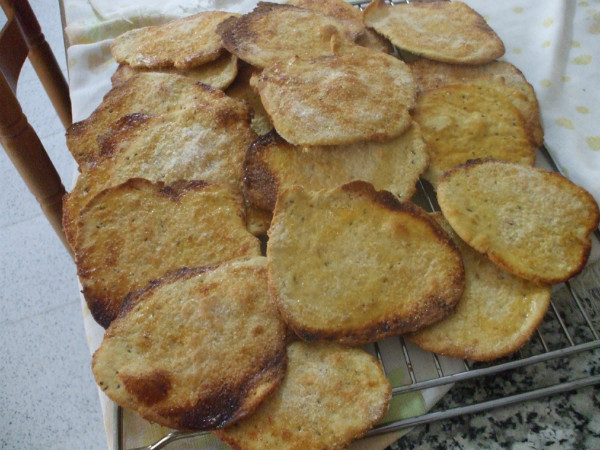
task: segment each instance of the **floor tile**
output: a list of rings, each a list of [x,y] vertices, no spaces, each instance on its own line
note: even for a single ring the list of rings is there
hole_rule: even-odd
[[[90,367],[91,357],[85,341],[80,303],[76,300],[68,304],[14,323],[0,327],[0,376],[3,381],[0,386],[0,421],[2,428],[0,435],[0,448],[65,449],[99,449],[107,447],[99,405],[97,392]]]
[[[75,266],[66,250],[43,215],[12,225],[0,228],[0,294],[0,306],[2,310],[0,325],[4,325],[18,321],[33,314],[38,314],[48,310],[74,301],[79,298]]]

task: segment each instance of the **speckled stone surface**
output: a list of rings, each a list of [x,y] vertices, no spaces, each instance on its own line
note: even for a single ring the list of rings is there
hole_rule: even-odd
[[[402,439],[391,446],[392,450],[406,449],[419,450],[464,450],[469,449],[492,450],[506,449],[517,450],[565,450],[600,449],[600,386],[592,386],[512,405],[482,413],[468,415],[416,427]],[[576,354],[523,368],[457,384],[450,391],[433,410],[444,410],[474,402],[490,400],[565,381],[600,375],[600,349]],[[595,340],[596,338],[564,285],[553,293],[553,303],[575,345]],[[552,306],[539,330],[550,351],[569,346],[568,342]],[[596,330],[600,329],[600,288],[582,291],[576,282],[572,284],[576,293],[581,293],[581,304]],[[497,363],[518,359],[541,353],[543,348],[539,337],[535,337],[520,352]],[[600,280],[600,265],[596,264],[595,269],[596,281]],[[481,364],[472,367],[485,367]]]

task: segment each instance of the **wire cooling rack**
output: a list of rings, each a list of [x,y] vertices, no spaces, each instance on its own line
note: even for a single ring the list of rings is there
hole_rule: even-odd
[[[593,385],[600,384],[600,376],[593,370],[583,371],[561,371],[561,376],[553,376],[556,366],[567,366],[570,360],[600,361],[600,354],[597,350],[600,346],[600,268],[597,264],[595,283],[591,288],[579,276],[554,287],[549,309],[537,331],[530,341],[512,356],[487,363],[477,363],[440,356],[422,350],[400,337],[388,338],[370,345],[366,349],[377,357],[382,364],[391,381],[393,399],[405,399],[415,395],[427,404],[435,404],[451,388],[466,387],[466,392],[472,392],[472,386],[487,383],[500,376],[511,384],[510,392],[494,390],[489,396],[473,398],[465,394],[461,403],[449,406],[433,408],[428,412],[411,417],[404,417],[384,420],[367,433],[367,437],[394,432],[429,423],[477,413],[537,399]],[[412,201],[429,211],[439,211],[433,189],[425,182],[419,182],[418,191]],[[176,441],[201,436],[207,432],[185,432],[173,431],[154,443],[138,449],[159,450]],[[123,426],[123,410],[115,405],[114,448],[118,450],[128,449],[126,436],[127,432]],[[551,170],[561,172],[548,151],[543,146],[538,152],[536,165]],[[526,371],[538,373],[533,384],[521,382]],[[600,246],[600,232],[596,229],[592,237],[594,246]],[[349,1],[362,10],[369,2]]]

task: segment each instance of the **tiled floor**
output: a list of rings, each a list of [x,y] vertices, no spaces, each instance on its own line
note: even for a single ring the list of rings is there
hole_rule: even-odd
[[[73,263],[5,153],[0,151],[0,319],[0,449],[106,449],[107,445],[96,388],[90,369],[90,354],[85,340],[75,269]],[[30,122],[39,135],[65,183],[69,188],[74,169],[74,162],[65,146],[64,130],[30,65],[26,63],[19,82],[18,97]],[[66,69],[58,0],[30,0],[44,33],[65,73]],[[0,26],[4,26],[5,18],[0,12]]]

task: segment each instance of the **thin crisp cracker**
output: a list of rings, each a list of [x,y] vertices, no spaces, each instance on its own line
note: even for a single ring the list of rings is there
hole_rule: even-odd
[[[331,37],[335,35],[350,41],[354,41],[362,31],[358,28],[352,29],[353,22],[339,20],[308,9],[283,4],[260,2],[253,11],[238,18],[231,18],[221,24],[216,31],[222,36],[224,47],[244,61],[258,68],[265,68],[273,64],[286,61],[293,57],[312,58],[323,55],[331,54]]]
[[[403,201],[409,200],[416,190],[416,184],[420,175],[426,170],[429,160],[418,124],[414,123],[410,129],[400,136],[382,143],[376,142],[366,142],[345,146],[331,146],[301,147],[290,144],[273,132],[258,139],[247,149],[244,166],[244,183],[245,193],[252,203],[263,209],[273,210],[279,192],[295,185],[303,186],[307,190],[314,191],[333,188],[352,181],[361,180],[372,183],[376,189],[391,191]]]
[[[231,259],[261,255],[259,241],[246,230],[243,213],[243,206],[236,197],[224,188],[199,181],[181,181],[167,185],[138,178],[104,190],[93,198],[80,213],[75,249],[76,262],[84,296],[94,319],[101,325],[107,328],[116,317],[127,295],[144,287],[151,281],[180,268],[217,264]]]
[[[534,89],[519,69],[507,62],[501,61],[495,61],[481,65],[473,66],[450,64],[424,59],[420,59],[409,64],[420,92],[454,84],[480,84],[494,86],[500,85],[502,90],[511,89],[520,93],[507,91],[507,97],[512,101],[522,114],[529,128],[536,146],[541,146],[544,141],[544,135],[541,123],[539,104]]]
[[[492,158],[532,166],[535,161],[535,144],[523,117],[507,94],[523,95],[500,85],[461,84],[447,86],[423,92],[419,96],[413,117],[421,126],[424,140],[431,157],[430,165],[424,176],[435,188],[444,173],[456,166],[473,159]]]
[[[477,361],[487,361],[506,356],[516,351],[529,340],[541,322],[549,306],[551,294],[551,287],[520,278],[501,269],[480,253],[468,246],[452,229],[440,212],[433,215],[436,220],[452,238],[459,248],[465,268],[465,290],[454,312],[440,322],[405,336],[424,350],[447,356]]]
[[[214,433],[218,437],[237,450],[263,450],[267,449],[288,450],[326,450],[346,448],[352,440],[359,438],[383,417],[388,408],[391,396],[391,388],[378,361],[362,349],[344,347],[333,344],[310,344],[294,341],[287,349],[288,369],[281,386],[254,414]]]
[[[118,63],[124,63],[136,68],[157,68],[174,67],[180,69],[189,69],[217,59],[223,53],[224,49],[220,36],[216,32],[217,26],[227,18],[239,16],[239,14],[230,13],[219,11],[206,11],[187,17],[170,21],[164,24],[134,29],[119,36],[111,43],[111,52]]]
[[[238,58],[226,52],[215,60],[190,69],[162,68],[158,69],[134,68],[126,64],[120,64],[111,78],[112,86],[114,87],[124,83],[127,80],[138,73],[145,71],[157,71],[165,73],[172,73],[188,77],[194,80],[218,89],[224,90],[233,82],[237,75]]]
[[[349,47],[343,46],[343,53],[311,59],[294,58],[289,61],[272,65],[250,81],[259,91],[263,105],[268,113],[279,135],[292,144],[305,146],[324,145],[344,145],[366,140],[384,141],[398,136],[408,129],[412,121],[408,111],[414,106],[416,91],[411,72],[406,64],[392,56],[353,45]]]
[[[589,193],[558,173],[548,172],[542,169],[499,161],[488,160],[468,163],[452,170],[441,179],[437,191],[439,204],[444,215],[452,227],[463,240],[505,270],[523,278],[539,283],[553,284],[565,281],[582,270],[588,258],[591,247],[590,232],[597,228],[600,215],[597,204]]]
[[[376,190],[368,182],[356,181],[334,189],[311,192],[297,186],[284,191],[279,195],[270,229],[267,250],[270,292],[285,322],[301,339],[309,341],[332,341],[349,345],[365,344],[392,335],[402,334],[436,322],[451,312],[462,294],[464,286],[464,274],[460,254],[447,234],[421,209],[409,202],[402,203],[390,192]]]
[[[137,295],[129,298],[119,316],[110,326],[99,349],[95,352],[92,362],[92,371],[101,390],[119,405],[132,409],[151,422],[182,430],[212,430],[234,422],[253,412],[281,383],[286,370],[286,330],[272,304],[268,293],[264,257],[226,263],[216,267],[187,268],[165,276]]]
[[[505,51],[502,41],[479,14],[464,3],[459,1],[419,2],[402,3],[391,6],[380,0],[373,0],[364,11],[364,23],[386,37],[396,46],[411,53],[435,60],[452,63],[471,64],[483,64],[501,57]]]

